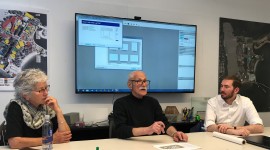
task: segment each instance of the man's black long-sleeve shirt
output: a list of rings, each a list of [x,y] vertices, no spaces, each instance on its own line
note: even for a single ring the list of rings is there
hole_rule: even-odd
[[[167,130],[170,125],[170,124],[165,116],[162,111],[162,109],[159,103],[156,99],[149,96],[145,96],[141,99],[138,99],[131,94],[124,97],[117,99],[114,103],[113,110],[115,126],[115,133],[118,138],[128,138],[133,136],[132,132],[132,128],[142,127],[146,127],[151,125],[156,121],[162,121],[165,125],[165,131]]]

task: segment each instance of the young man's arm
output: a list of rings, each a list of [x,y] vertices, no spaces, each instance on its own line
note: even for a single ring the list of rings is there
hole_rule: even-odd
[[[214,103],[213,105],[211,101],[210,100],[212,99],[208,100],[207,105],[205,119],[205,124],[204,124],[206,128],[206,131],[210,132],[217,131],[218,131],[218,126],[215,121],[216,121],[216,115],[214,110],[215,108]]]
[[[260,124],[253,124],[249,125],[240,127],[236,127],[236,128],[249,130],[251,134],[256,133],[263,133],[264,131],[264,126]]]

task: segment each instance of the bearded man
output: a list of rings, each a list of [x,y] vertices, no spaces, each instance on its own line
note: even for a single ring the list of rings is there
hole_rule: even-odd
[[[220,88],[220,94],[208,100],[206,112],[205,123],[205,127],[208,132],[212,132],[214,131],[222,133],[227,134],[242,136],[247,136],[254,133],[262,133],[264,129],[262,119],[260,118],[258,113],[252,102],[249,98],[242,96],[238,93],[240,90],[241,85],[241,81],[235,76],[227,76],[222,80]]]

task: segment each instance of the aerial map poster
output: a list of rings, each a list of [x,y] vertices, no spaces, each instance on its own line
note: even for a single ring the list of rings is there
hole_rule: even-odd
[[[25,69],[32,68],[39,68],[47,74],[47,14],[32,12],[16,10],[10,10],[0,9],[0,91],[13,91],[13,81],[17,74],[21,71]]]
[[[225,75],[235,75],[239,77],[242,82],[242,86],[239,93],[242,95],[250,98],[259,112],[270,112],[270,48],[270,24],[250,21],[240,20],[225,18],[220,18],[220,23],[219,62],[219,84]]]

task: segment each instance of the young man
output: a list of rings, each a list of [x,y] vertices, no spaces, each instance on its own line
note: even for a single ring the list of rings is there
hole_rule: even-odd
[[[182,141],[187,141],[188,139],[187,135],[180,131],[178,131],[172,126],[170,124],[165,116],[162,112],[161,106],[157,100],[147,95],[147,88],[150,81],[146,78],[145,72],[140,71],[134,71],[129,74],[128,82],[127,84],[131,91],[131,94],[121,98],[115,101],[113,109],[116,134],[117,138],[127,138],[135,136],[149,135],[166,133],[173,138],[175,142]]]
[[[233,76],[226,76],[222,81],[220,89],[220,94],[215,97],[211,98],[208,102],[206,112],[205,126],[209,132],[217,131],[222,133],[243,136],[247,136],[251,133],[262,133],[264,129],[263,123],[256,110],[252,102],[249,98],[242,96],[238,94],[241,86],[241,81],[237,77]],[[246,120],[249,125],[244,126]]]

